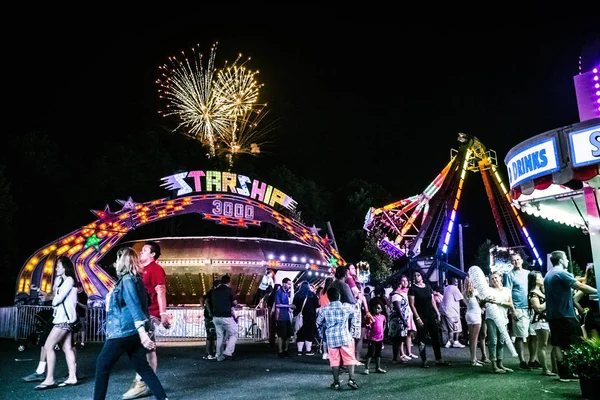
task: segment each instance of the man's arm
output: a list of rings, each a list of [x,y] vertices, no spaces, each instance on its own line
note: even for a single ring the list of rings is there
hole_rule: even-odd
[[[587,294],[597,294],[597,289],[590,286],[579,281],[575,280],[571,287],[575,289],[579,290]]]
[[[166,310],[167,305],[166,296],[166,287],[163,283],[154,287],[157,294],[157,298],[159,309],[161,321],[162,325],[167,329],[170,329],[170,324]]]

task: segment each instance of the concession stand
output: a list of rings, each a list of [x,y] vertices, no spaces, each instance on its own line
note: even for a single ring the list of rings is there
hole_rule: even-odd
[[[600,118],[594,118],[539,134],[515,146],[508,152],[505,161],[508,171],[510,186],[510,197],[514,205],[526,213],[580,229],[589,236],[596,275],[596,286],[600,288]]]

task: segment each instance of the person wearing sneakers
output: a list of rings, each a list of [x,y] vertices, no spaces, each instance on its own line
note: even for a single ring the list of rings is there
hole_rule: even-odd
[[[422,361],[421,368],[428,368],[426,350],[426,337],[429,336],[434,353],[436,366],[450,366],[451,364],[444,360],[441,353],[441,344],[439,334],[439,323],[440,315],[432,288],[424,282],[423,277],[419,271],[413,271],[413,277],[414,283],[410,288],[408,293],[410,306],[417,325],[417,338],[419,349],[419,354]]]
[[[154,342],[155,338],[156,328],[162,324],[165,329],[170,329],[170,323],[166,309],[167,305],[166,294],[166,275],[164,269],[156,262],[159,258],[161,254],[160,246],[155,241],[147,241],[142,248],[139,257],[140,265],[143,272],[141,272],[144,284],[149,296],[149,304],[148,309],[151,321],[150,340]],[[122,399],[126,400],[149,396],[152,393],[144,382],[139,374],[137,374],[129,390],[123,394]],[[147,350],[147,361],[156,373],[158,360],[157,359],[156,346],[151,349]]]
[[[215,326],[217,338],[216,341],[216,358],[218,362],[227,361],[232,361],[237,341],[238,326],[234,308],[238,303],[236,294],[231,287],[231,278],[228,274],[221,277],[221,283],[218,287],[214,289],[211,296],[212,302],[213,321]]]
[[[560,382],[568,382],[578,378],[570,372],[567,365],[563,360],[563,352],[569,349],[571,345],[582,339],[583,333],[578,319],[575,315],[572,288],[590,294],[597,294],[597,289],[580,282],[570,273],[566,269],[569,263],[564,251],[553,251],[550,256],[550,261],[554,267],[546,275],[544,279],[544,290],[546,297],[546,317],[550,328],[551,336],[552,352],[557,362],[557,370]]]
[[[458,288],[458,278],[450,278],[449,283],[444,289],[443,299],[441,303],[442,328],[447,335],[448,339],[445,346],[447,348],[451,347],[460,348],[464,348],[465,346],[459,342],[459,336],[462,330],[460,311],[460,301],[463,300],[463,296]]]
[[[289,295],[291,290],[292,284],[291,280],[287,277],[283,279],[280,287],[275,294],[275,315],[278,350],[278,357],[282,358],[286,358],[290,357],[289,351],[289,343],[290,339],[294,334],[291,322],[291,312],[295,309],[295,305],[290,303],[290,299]]]
[[[335,286],[330,286],[327,291],[327,295],[330,302],[329,304],[321,308],[316,321],[317,327],[320,331],[324,329],[328,344],[329,363],[331,368],[334,381],[329,387],[335,390],[341,390],[341,383],[339,378],[340,370],[340,366],[342,362],[347,367],[349,375],[348,385],[351,389],[355,390],[359,388],[355,380],[355,367],[358,363],[355,357],[354,341],[348,328],[349,319],[359,317],[354,315],[356,309],[352,304],[340,302],[340,292]]]
[[[220,286],[221,282],[219,279],[213,281],[212,287],[202,298],[202,302],[204,306],[204,319],[206,335],[206,350],[203,359],[208,360],[213,360],[217,358],[216,353],[216,341],[217,337],[215,325],[213,319],[212,293],[214,289]]]
[[[512,315],[512,335],[515,339],[514,344],[520,362],[519,368],[523,370],[530,370],[532,369],[525,360],[524,355],[524,344],[527,340],[529,333],[530,318],[529,313],[528,286],[528,278],[529,270],[523,269],[523,261],[522,256],[518,253],[514,253],[510,255],[510,261],[513,269],[506,273],[503,278],[503,286],[511,290],[512,301],[514,308]]]

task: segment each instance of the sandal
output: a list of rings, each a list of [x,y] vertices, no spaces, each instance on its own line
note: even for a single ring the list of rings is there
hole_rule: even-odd
[[[484,365],[476,361],[472,361],[471,364],[471,366],[476,367],[481,367]]]
[[[331,389],[337,390],[341,390],[341,387],[340,382],[333,382],[330,386]]]
[[[78,385],[79,382],[78,381],[74,382],[67,382],[66,380],[58,384],[58,387],[74,386]]]
[[[504,367],[500,367],[506,372],[514,372],[514,370],[503,366]]]
[[[359,387],[356,382],[352,379],[351,378],[348,382],[348,385],[351,389],[356,390],[359,388]]]
[[[42,383],[34,387],[35,390],[43,390],[56,388],[59,386],[55,383],[49,384],[47,384]]]
[[[504,374],[507,372],[503,369],[497,368],[499,369],[494,369],[493,372],[499,374]]]

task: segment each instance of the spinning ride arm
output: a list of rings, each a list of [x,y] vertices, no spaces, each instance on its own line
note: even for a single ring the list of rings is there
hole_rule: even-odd
[[[476,137],[460,133],[458,140],[462,143],[458,150],[451,150],[451,160],[430,185],[422,193],[379,208],[371,208],[367,213],[364,229],[377,239],[379,248],[395,259],[405,255],[410,256],[447,254],[456,219],[456,215],[464,187],[464,182],[467,171],[481,172],[502,245],[507,247],[528,245],[535,260],[542,264],[539,256],[517,210],[510,200],[510,196],[501,180],[496,167],[497,163],[495,152],[487,149]]]

